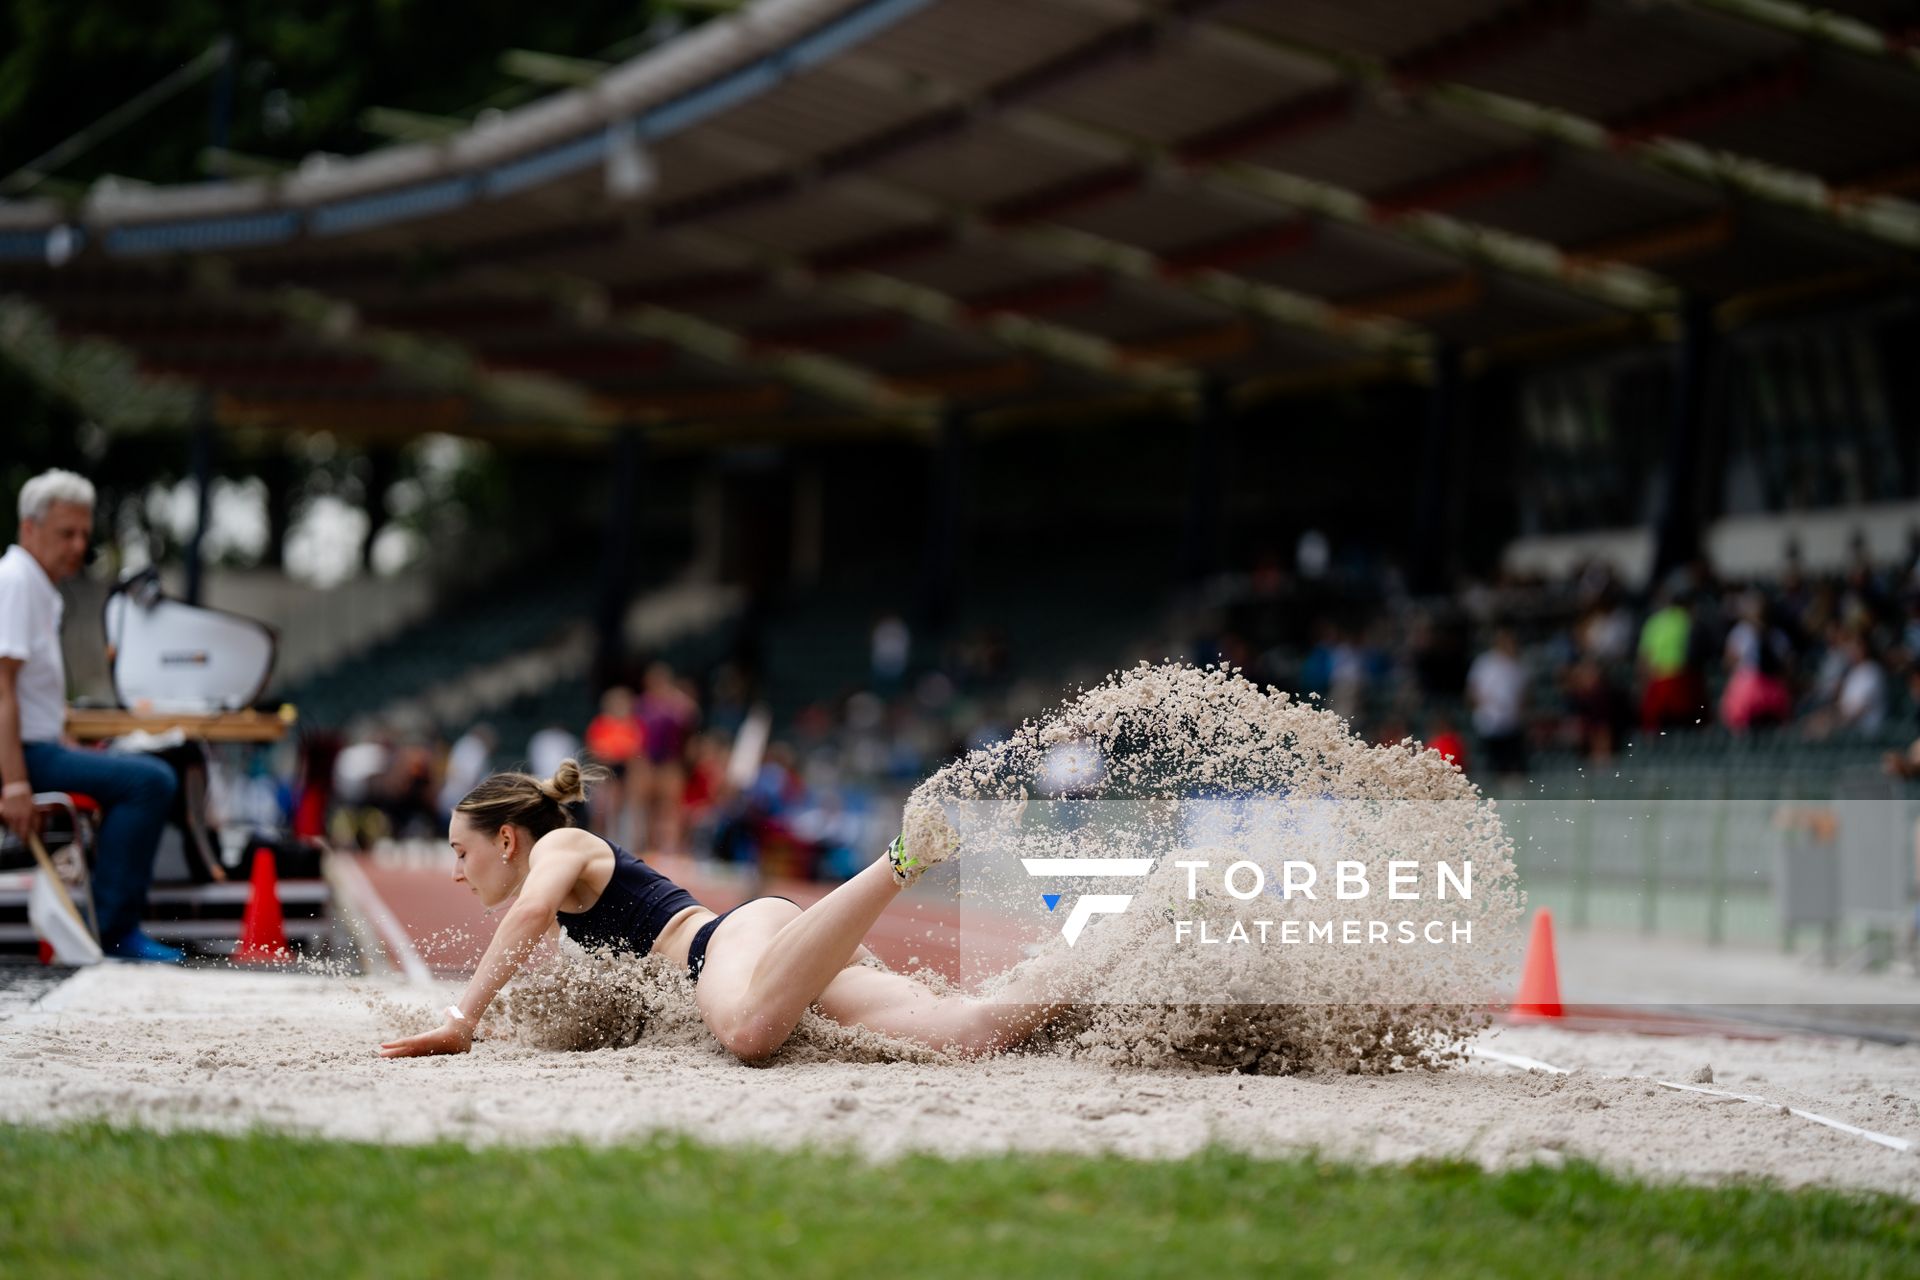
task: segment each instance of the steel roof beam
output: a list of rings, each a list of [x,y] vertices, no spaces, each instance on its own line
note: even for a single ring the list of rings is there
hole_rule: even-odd
[[[196,389],[171,380],[145,377],[134,353],[115,340],[91,335],[75,339],[66,337],[43,307],[19,294],[0,295],[0,350],[34,379],[105,426],[129,429],[181,426],[194,420],[198,410]]]
[[[1000,241],[1079,268],[1171,288],[1245,314],[1372,351],[1415,357],[1426,354],[1426,335],[1391,317],[1357,317],[1323,300],[1192,264],[1170,263],[1147,250],[1060,225],[1038,222],[1045,209],[1026,206],[1027,196],[982,210],[960,209],[895,181],[842,173],[834,179],[841,192],[923,220],[926,225],[805,256],[753,247],[775,273],[802,269],[824,286],[873,305],[904,310],[936,327],[986,332],[1003,343],[1135,383],[1160,384],[1181,379],[1168,370],[1149,370],[1124,347],[1091,335],[1004,310],[983,316],[974,302],[886,274],[878,268],[900,256],[931,252],[955,242]],[[734,239],[702,231],[718,244]]]
[[[1806,59],[1796,56],[1740,70],[1710,83],[1686,87],[1660,100],[1605,123],[1623,145],[1702,130],[1727,119],[1735,118],[1801,96],[1808,88],[1809,70]]]
[[[1920,49],[1911,33],[1888,32],[1861,20],[1830,10],[1817,8],[1788,0],[1659,0],[1674,8],[1728,17],[1801,38],[1821,46],[1889,62],[1911,71],[1920,71]]]
[[[1920,206],[1885,196],[1865,195],[1831,186],[1815,175],[1712,148],[1662,132],[1639,137],[1576,113],[1448,81],[1401,83],[1391,63],[1370,55],[1326,48],[1301,40],[1212,20],[1193,24],[1195,34],[1252,59],[1286,53],[1337,72],[1383,95],[1418,105],[1446,107],[1505,125],[1546,140],[1601,154],[1617,155],[1644,168],[1674,175],[1763,203],[1797,210],[1855,235],[1908,249],[1920,247]]]
[[[509,49],[499,57],[499,66],[505,74],[537,84],[567,87],[580,87],[591,85],[616,65],[605,60],[574,57],[523,49]]]
[[[566,428],[604,430],[635,416],[670,417],[705,403],[679,392],[601,395],[577,383],[547,374],[493,369],[463,342],[439,335],[362,323],[353,305],[313,290],[283,286],[264,297],[293,323],[334,343],[366,352],[441,389],[469,395],[507,421],[547,421]],[[795,355],[758,358],[741,336],[661,307],[640,305],[617,317],[589,281],[556,286],[502,268],[475,273],[507,293],[545,300],[535,305],[546,311],[556,302],[569,303],[575,322],[595,331],[639,334],[728,367],[770,371],[791,384],[869,410],[919,407],[860,371],[825,358]],[[769,411],[764,389],[724,388],[713,396],[755,391],[749,412]],[[524,305],[509,303],[504,314],[523,318],[531,313]]]
[[[1390,318],[1356,318],[1325,300],[1199,264],[1181,250],[1168,257],[1044,220],[1064,210],[1107,199],[1162,176],[1142,169],[1137,148],[1065,122],[1043,124],[1050,139],[1105,158],[1112,168],[975,209],[959,209],[896,181],[827,170],[846,192],[902,207],[916,207],[936,226],[958,226],[961,239],[1000,239],[1056,259],[1169,288],[1274,323],[1377,352],[1423,355],[1428,336]],[[857,63],[905,92],[920,96],[922,80],[862,57]],[[1273,243],[1275,255],[1298,247],[1295,219],[1280,226],[1260,229],[1249,238]],[[943,233],[932,230],[924,233],[929,246]],[[943,95],[952,92],[935,84],[930,92]],[[842,69],[849,61],[844,58],[830,65]],[[903,242],[923,233],[903,233]]]
[[[1463,260],[1541,282],[1613,306],[1637,311],[1670,307],[1680,292],[1663,277],[1628,264],[1613,264],[1565,252],[1551,243],[1441,214],[1438,205],[1485,191],[1490,180],[1514,186],[1543,177],[1543,157],[1533,150],[1494,160],[1488,173],[1446,175],[1446,180],[1461,180],[1457,190],[1409,189],[1374,198],[1265,164],[1253,165],[1231,159],[1278,137],[1331,127],[1351,112],[1356,87],[1379,87],[1378,81],[1401,75],[1414,84],[1424,70],[1503,54],[1568,22],[1577,7],[1546,0],[1533,7],[1550,21],[1520,27],[1516,38],[1484,39],[1479,44],[1443,38],[1408,56],[1402,73],[1382,67],[1373,83],[1340,67],[1346,83],[1314,91],[1191,138],[1165,144],[1130,136],[1114,138],[1110,130],[1048,112],[1007,112],[1008,122],[1058,140],[1063,134],[1106,135],[1117,151],[1147,157],[1159,176],[1183,176],[1204,186],[1280,199],[1305,210],[1376,230]],[[1135,0],[1100,0],[1102,12],[1131,11],[1141,20],[1180,26],[1247,63],[1271,70],[1276,64],[1298,68],[1300,60],[1288,51],[1213,21],[1165,13]],[[1068,8],[1087,8],[1087,0],[1046,0]],[[1269,137],[1259,127],[1270,120],[1281,129]]]
[[[605,429],[638,410],[656,418],[670,414],[637,408],[636,396],[603,395],[556,371],[489,359],[471,346],[474,327],[528,321],[550,315],[556,302],[566,304],[573,323],[590,333],[645,338],[721,366],[770,375],[792,386],[871,413],[922,412],[930,407],[924,396],[901,392],[863,370],[822,355],[758,351],[750,339],[654,302],[614,299],[596,282],[502,267],[471,267],[471,277],[511,299],[490,308],[458,304],[372,309],[373,324],[352,305],[315,289],[282,284],[260,295],[301,328],[373,355],[410,372],[424,372],[436,385],[466,393],[494,408],[502,418]],[[237,289],[229,277],[223,288]]]
[[[1075,148],[1110,165],[1078,189],[1053,193],[1060,200],[1112,198],[1150,181],[1241,197],[1250,195],[1358,226],[1468,262],[1537,281],[1615,307],[1637,310],[1667,308],[1679,294],[1670,282],[1640,268],[1569,255],[1549,243],[1454,218],[1415,204],[1439,202],[1447,193],[1402,191],[1383,203],[1333,185],[1223,158],[1265,142],[1267,126],[1291,132],[1326,127],[1344,115],[1345,96],[1315,92],[1193,138],[1166,144],[1088,124],[1054,112],[1021,107],[998,113],[1006,125],[1057,145]],[[828,69],[850,74],[871,86],[952,102],[958,92],[920,74],[902,71],[868,55],[854,54],[835,61]],[[1540,159],[1532,152],[1502,159],[1502,182],[1523,182],[1541,176]],[[989,109],[986,92],[967,106],[967,118],[977,118]],[[1294,302],[1288,310],[1304,319],[1312,311]]]
[[[1125,347],[1100,337],[1011,310],[980,311],[963,298],[882,272],[869,265],[846,265],[830,271],[817,271],[806,257],[712,231],[682,231],[709,246],[712,252],[756,260],[775,287],[823,290],[876,308],[903,314],[934,328],[988,337],[1000,345],[1138,387],[1152,388],[1184,385],[1189,379],[1181,371],[1158,367],[1159,362],[1133,357]]]
[[[472,122],[458,117],[436,115],[397,108],[370,105],[359,114],[358,123],[368,132],[399,142],[441,142],[471,127]]]
[[[1498,10],[1462,28],[1443,34],[1394,60],[1393,68],[1399,83],[1411,85],[1453,75],[1535,44],[1583,21],[1588,7],[1586,0],[1524,0],[1520,4]]]
[[[657,303],[622,298],[601,283],[568,274],[498,268],[487,273],[511,288],[532,291],[566,305],[577,322],[602,332],[616,332],[648,338],[720,366],[770,375],[783,383],[866,412],[916,415],[936,411],[940,407],[932,398],[897,388],[865,369],[817,352],[773,350],[748,335]]]
[[[367,354],[437,390],[466,395],[510,419],[546,420],[566,428],[604,429],[614,422],[581,387],[543,374],[489,371],[467,346],[455,339],[363,322],[355,306],[339,298],[307,288],[284,286],[251,295],[268,305],[300,329],[329,345]],[[223,294],[234,286],[214,284]]]
[[[1000,240],[1041,256],[1114,275],[1162,283],[1159,261],[1146,251],[1064,228],[1021,228],[1007,225],[1029,211],[1003,207],[997,219],[980,210],[959,209],[896,182],[804,164],[780,147],[734,138],[709,128],[699,139],[716,150],[786,167],[771,180],[754,179],[760,193],[751,204],[773,199],[813,182],[832,181],[843,194],[920,221],[918,225],[799,255],[708,230],[686,229],[687,218],[670,216],[671,226],[706,240],[724,258],[757,260],[775,284],[791,288],[823,287],[872,306],[903,312],[933,327],[988,335],[1003,345],[1148,389],[1190,383],[1191,374],[1162,367],[1160,359],[1132,355],[1125,347],[1090,334],[1037,319],[1034,314],[982,313],[967,300],[885,273],[880,269],[891,262],[937,251],[958,242]],[[1211,287],[1217,303],[1376,351],[1424,354],[1423,337],[1392,319],[1366,320],[1343,315],[1325,302],[1249,281],[1206,281],[1186,288],[1192,294]],[[731,287],[738,277],[726,270],[699,274]]]

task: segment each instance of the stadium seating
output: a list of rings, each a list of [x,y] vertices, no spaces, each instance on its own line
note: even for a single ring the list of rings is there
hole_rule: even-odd
[[[459,674],[503,659],[534,646],[589,618],[592,596],[592,581],[579,579],[543,582],[526,574],[527,587],[518,591],[511,609],[474,609],[469,601],[451,601],[422,620],[331,667],[273,692],[271,696],[297,705],[304,724],[335,729]]]

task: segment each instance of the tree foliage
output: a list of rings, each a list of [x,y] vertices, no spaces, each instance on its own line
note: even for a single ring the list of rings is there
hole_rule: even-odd
[[[172,0],[162,7],[133,0],[11,0],[0,8],[0,173],[10,173],[195,57],[224,34],[236,42],[225,138],[234,151],[293,162],[314,151],[357,154],[383,142],[360,127],[361,112],[375,104],[433,114],[463,115],[494,101],[506,103],[529,95],[498,68],[501,52],[516,47],[590,58],[652,28],[671,7],[628,0],[574,0],[564,5],[478,5],[450,0]],[[215,119],[223,91],[217,76],[185,92],[59,173],[61,180],[86,181],[108,172],[156,183],[203,179],[201,153],[215,134]]]

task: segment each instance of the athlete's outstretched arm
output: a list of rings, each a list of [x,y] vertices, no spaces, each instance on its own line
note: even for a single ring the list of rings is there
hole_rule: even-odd
[[[383,1058],[466,1052],[471,1047],[473,1032],[486,1008],[556,922],[556,912],[578,881],[592,852],[591,845],[573,838],[579,833],[565,829],[547,834],[529,850],[529,875],[491,940],[473,976],[456,1006],[462,1016],[456,1019],[451,1010],[441,1026],[432,1031],[382,1044],[380,1053]]]

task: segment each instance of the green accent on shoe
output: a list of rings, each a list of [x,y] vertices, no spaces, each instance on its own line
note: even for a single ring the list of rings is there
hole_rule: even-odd
[[[908,854],[904,842],[904,832],[887,845],[886,854],[893,875],[897,882],[903,885],[911,881],[923,867],[921,860]]]

